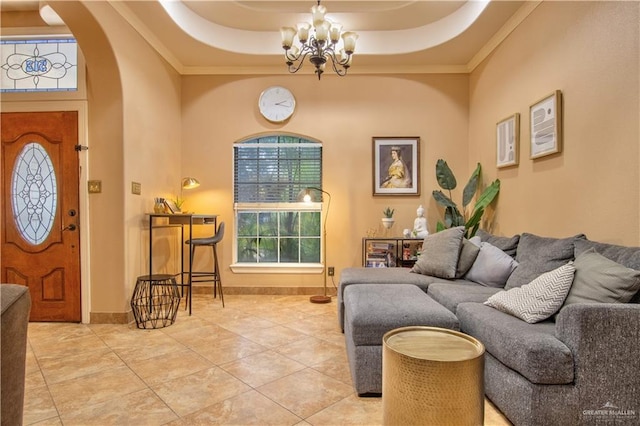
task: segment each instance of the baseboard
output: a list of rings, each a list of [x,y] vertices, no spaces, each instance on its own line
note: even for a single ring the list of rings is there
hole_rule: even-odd
[[[303,296],[320,295],[324,294],[322,287],[223,287],[224,295],[299,295]],[[90,312],[90,324],[125,324],[134,323],[135,319],[131,310],[127,312]],[[193,285],[193,294],[213,294],[213,285]],[[336,296],[336,290],[332,288],[327,288],[327,295],[332,296]]]
[[[323,294],[323,287],[234,287],[223,287],[224,294],[227,295],[316,295]],[[213,294],[213,286],[203,285],[193,285],[193,294]],[[327,289],[327,294],[332,296],[336,294],[335,289]]]
[[[126,312],[90,312],[90,324],[128,324],[134,321],[133,313],[130,311]]]

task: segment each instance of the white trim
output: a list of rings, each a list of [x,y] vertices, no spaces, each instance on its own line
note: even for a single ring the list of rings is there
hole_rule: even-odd
[[[321,274],[324,270],[324,264],[289,264],[267,263],[258,263],[254,264],[244,263],[235,263],[230,265],[232,272],[237,273],[245,273],[249,274],[253,273],[258,274]]]
[[[38,35],[37,32],[32,32],[33,28],[13,28],[9,36],[3,27],[2,39],[45,39],[49,38],[53,39],[68,38],[72,38],[76,40],[77,52],[77,90],[65,91],[44,91],[22,92],[10,92],[2,93],[2,103],[8,102],[31,101],[37,102],[44,101],[58,102],[69,101],[86,101],[87,97],[86,78],[86,63],[79,44],[76,39],[73,35],[69,33],[67,28],[63,27],[66,31],[59,34],[51,34],[52,29],[49,26],[47,34]]]
[[[297,203],[234,203],[234,210],[237,211],[249,212],[256,211],[313,211],[322,212],[322,202],[299,202]]]
[[[89,202],[87,188],[87,182],[89,174],[89,163],[88,159],[89,151],[79,151],[79,158],[80,171],[79,178],[79,207],[80,233],[81,301],[82,323],[88,324],[90,320],[91,305],[90,266],[90,241]],[[87,101],[31,101],[7,102],[3,94],[2,105],[2,112],[26,112],[65,111],[78,111],[78,144],[88,147],[88,108]]]

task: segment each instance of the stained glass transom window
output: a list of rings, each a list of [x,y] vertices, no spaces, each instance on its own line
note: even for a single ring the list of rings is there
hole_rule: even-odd
[[[0,92],[31,92],[54,91],[74,91],[78,89],[77,73],[78,61],[77,41],[71,37],[66,39],[30,39],[24,40],[10,39],[0,40],[0,47],[1,59]]]
[[[14,219],[22,237],[28,242],[34,245],[42,243],[48,236],[52,230],[57,204],[57,189],[55,172],[50,157],[42,145],[33,142],[26,145],[17,157],[12,174],[11,194]]]

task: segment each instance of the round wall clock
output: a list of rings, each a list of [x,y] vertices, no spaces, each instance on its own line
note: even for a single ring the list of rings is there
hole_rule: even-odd
[[[260,95],[258,104],[260,112],[263,116],[263,117],[272,122],[279,123],[285,121],[292,116],[296,106],[296,102],[292,93],[286,88],[279,86],[271,86],[264,90]]]

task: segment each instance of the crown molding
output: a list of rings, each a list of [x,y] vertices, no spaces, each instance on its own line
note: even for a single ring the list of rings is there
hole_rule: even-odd
[[[156,50],[160,56],[164,58],[179,74],[184,74],[184,66],[160,40],[155,35],[129,8],[126,4],[126,2],[115,0],[109,0],[108,3],[131,25],[134,30],[140,34],[142,38],[150,44],[152,48]]]
[[[533,1],[526,1],[516,12],[489,40],[474,56],[467,65],[467,72],[470,73],[492,53],[540,4],[541,4],[543,0],[537,0]]]
[[[516,12],[476,54],[464,65],[449,65],[399,66],[395,65],[387,66],[359,66],[349,69],[349,75],[364,75],[413,74],[468,74],[472,72],[537,8],[544,0],[534,0],[525,2]],[[277,75],[281,74],[286,75],[286,68],[283,62],[282,67],[276,66],[218,66],[208,67],[183,65],[177,58],[129,8],[124,1],[108,0],[109,3],[150,45],[154,49],[181,75]],[[303,70],[297,74],[313,74],[313,70]]]

